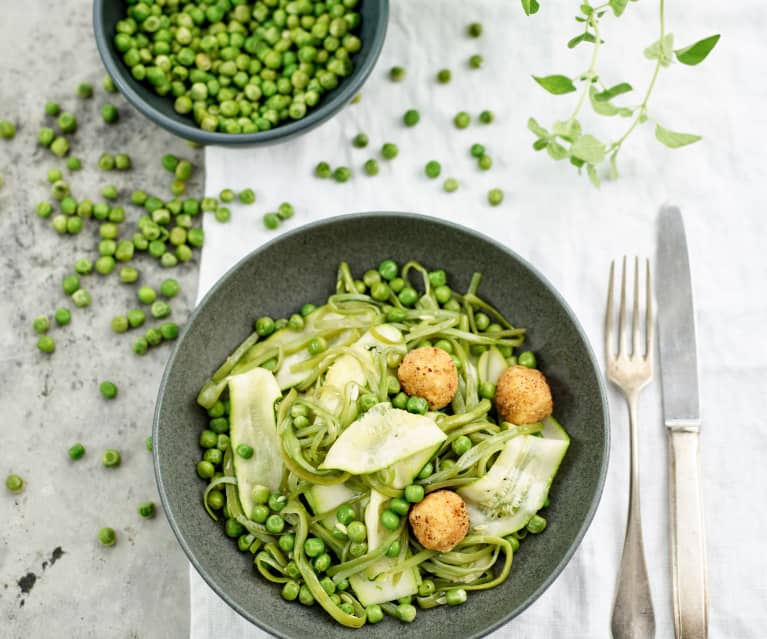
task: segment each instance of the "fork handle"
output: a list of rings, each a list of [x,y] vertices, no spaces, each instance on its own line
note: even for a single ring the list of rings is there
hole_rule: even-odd
[[[672,577],[674,618],[676,639],[706,639],[708,635],[707,612],[707,579],[702,495],[701,490],[699,452],[699,432],[695,430],[669,430],[669,481]]]

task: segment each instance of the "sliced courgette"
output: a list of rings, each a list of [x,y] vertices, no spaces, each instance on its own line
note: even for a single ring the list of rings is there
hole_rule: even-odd
[[[250,516],[254,506],[251,495],[253,487],[257,485],[265,485],[273,491],[279,491],[283,473],[281,446],[277,432],[274,405],[277,399],[281,397],[280,389],[272,373],[262,368],[254,368],[248,372],[230,377],[228,382],[231,408],[230,413],[230,444],[235,451],[241,443],[252,448],[253,454],[249,459],[234,453],[234,468],[238,483],[238,490],[241,504],[246,516]]]

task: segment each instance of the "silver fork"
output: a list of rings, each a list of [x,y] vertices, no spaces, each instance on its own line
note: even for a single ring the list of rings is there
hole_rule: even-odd
[[[653,377],[653,331],[652,300],[649,259],[646,263],[646,306],[644,324],[644,351],[641,342],[639,280],[639,259],[635,258],[631,331],[631,353],[628,349],[628,328],[626,318],[626,289],[627,267],[625,256],[623,262],[618,327],[617,351],[613,328],[613,287],[615,263],[611,263],[609,286],[605,319],[605,350],[608,379],[622,391],[628,405],[630,433],[630,487],[627,525],[612,615],[611,627],[613,639],[652,639],[655,634],[655,620],[644,554],[641,520],[638,469],[637,406],[640,391]]]

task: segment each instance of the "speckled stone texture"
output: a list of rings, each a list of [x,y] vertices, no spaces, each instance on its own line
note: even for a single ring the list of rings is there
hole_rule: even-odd
[[[78,257],[96,258],[97,224],[91,221],[80,236],[61,237],[33,212],[36,202],[49,198],[48,168],[61,167],[77,197],[99,201],[99,189],[112,182],[126,192],[139,187],[169,198],[170,175],[158,163],[163,153],[173,152],[201,165],[202,154],[139,116],[120,96],[107,96],[100,86],[104,73],[92,36],[90,1],[3,2],[0,23],[0,116],[17,122],[18,132],[14,140],[0,140],[0,170],[5,182],[0,191],[0,397],[2,433],[0,479],[15,471],[27,480],[25,491],[16,497],[0,487],[0,635],[5,639],[87,638],[112,639],[174,639],[188,636],[187,563],[160,509],[149,455],[143,442],[150,432],[156,394],[169,346],[160,346],[141,359],[130,352],[134,334],[116,335],[109,330],[111,317],[136,306],[135,285],[120,284],[116,272],[107,278],[93,274],[82,279],[94,298],[90,309],[76,309],[62,292],[61,281]],[[70,175],[62,160],[36,145],[37,130],[52,123],[42,110],[47,99],[76,114],[81,126],[72,139],[73,154],[83,158],[84,170]],[[192,263],[167,271],[145,256],[136,261],[143,283],[157,285],[170,274],[181,282],[182,293],[171,302],[175,322],[186,318],[195,298],[198,253]],[[58,345],[52,357],[37,352],[31,321],[36,315],[52,313],[60,305],[72,309],[72,325],[50,330]],[[105,173],[96,168],[97,157],[104,151],[130,153],[135,167],[133,171]],[[109,99],[120,109],[120,124],[108,127],[98,115],[99,106]],[[108,470],[101,465],[101,453],[110,446],[122,450],[122,467]],[[119,539],[116,547],[103,548],[96,539],[102,526],[115,527]],[[119,396],[111,403],[100,396],[97,384],[108,378],[119,386]],[[157,518],[145,521],[135,512],[138,503],[148,500],[158,501]],[[74,96],[80,81],[93,82],[96,97],[85,101]],[[79,440],[88,450],[82,461],[70,462],[66,449]],[[191,193],[201,196],[202,170],[189,185]],[[126,204],[129,220],[135,220],[140,211]],[[133,224],[128,224],[123,236],[133,235]]]
[[[278,637],[303,638],[310,627],[319,638],[353,636],[316,607],[308,608],[283,601],[276,586],[254,575],[250,558],[240,552],[200,507],[204,483],[195,478],[194,467],[200,456],[198,437],[208,418],[193,402],[201,385],[250,332],[253,316],[287,317],[304,303],[322,304],[335,289],[338,262],[345,259],[357,275],[390,257],[402,264],[414,258],[429,268],[442,267],[455,290],[465,291],[475,270],[483,274],[480,295],[505,312],[512,322],[529,329],[525,345],[539,355],[538,363],[549,379],[556,406],[554,414],[566,427],[572,442],[553,486],[546,533],[528,538],[514,560],[511,577],[499,587],[471,595],[469,605],[419,613],[414,623],[395,628],[398,639],[469,639],[483,636],[529,606],[550,584],[571,557],[590,522],[603,488],[609,445],[607,407],[601,375],[581,328],[556,292],[530,267],[502,246],[456,226],[423,216],[349,215],[310,225],[283,235],[250,255],[214,286],[196,310],[167,370],[155,430],[160,478],[169,518],[201,574],[237,611]],[[388,639],[393,635],[390,624],[366,626],[365,638]],[[282,274],[281,278],[261,276],[265,272]]]

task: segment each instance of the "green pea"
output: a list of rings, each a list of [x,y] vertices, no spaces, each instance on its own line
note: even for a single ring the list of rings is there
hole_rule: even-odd
[[[139,309],[133,309],[127,312],[127,319],[129,324],[131,328],[135,328],[139,327],[143,325],[145,321],[145,314],[143,310]]]
[[[475,54],[470,57],[468,61],[469,67],[473,69],[477,69],[481,68],[484,63],[484,59],[482,55]]]
[[[224,207],[218,207],[214,214],[216,221],[223,223],[230,221],[231,217],[231,209]]]
[[[163,339],[166,340],[172,340],[177,338],[179,333],[179,328],[177,324],[172,322],[166,322],[161,325],[159,329]]]
[[[105,546],[110,547],[115,545],[117,541],[117,537],[116,533],[114,529],[109,527],[103,527],[98,532],[98,539],[101,544]]]
[[[349,546],[349,553],[352,557],[356,558],[361,557],[368,552],[368,544],[365,542],[352,542]]]
[[[228,537],[233,538],[237,538],[245,532],[245,528],[240,522],[233,518],[228,518],[225,523],[225,533]]]
[[[69,149],[69,144],[65,137],[57,137],[53,139],[49,146],[51,151],[58,157],[64,157],[68,153]],[[40,141],[43,142],[42,136]],[[47,136],[44,137],[47,139]]]
[[[134,340],[132,347],[133,352],[138,355],[143,355],[148,351],[149,344],[145,337],[139,337]]]
[[[274,333],[275,329],[275,324],[273,319],[265,316],[257,319],[255,323],[255,330],[258,335],[262,337],[266,337]]]
[[[238,198],[241,203],[247,205],[253,204],[256,200],[256,196],[254,191],[250,188],[246,188],[238,193]]]
[[[428,162],[425,166],[424,171],[427,177],[432,179],[436,179],[440,175],[441,171],[441,164],[437,161],[433,160]]]
[[[495,117],[492,111],[484,110],[480,113],[479,118],[480,122],[484,124],[490,124],[494,121]]]
[[[316,166],[314,172],[315,176],[322,179],[326,179],[330,177],[332,173],[332,170],[330,166],[327,162],[321,161]]]
[[[50,101],[45,104],[44,110],[46,114],[53,117],[58,116],[61,110],[60,106],[57,102]]]
[[[432,462],[428,462],[421,470],[418,475],[418,479],[425,479],[432,475],[434,471],[434,468]]]
[[[473,445],[471,439],[465,435],[461,435],[452,441],[451,447],[454,453],[459,457],[471,449]]]
[[[69,448],[68,451],[69,458],[73,461],[77,461],[83,457],[86,451],[84,446],[80,443],[76,443]]]
[[[304,543],[304,552],[308,557],[313,558],[318,556],[325,552],[325,545],[322,539],[315,537],[308,537]]]
[[[368,136],[363,133],[358,133],[352,140],[353,146],[357,148],[364,148],[368,146],[369,140]]]
[[[475,22],[471,22],[467,27],[467,33],[469,37],[478,38],[482,35],[483,28],[481,23]]]
[[[270,513],[268,507],[263,504],[258,504],[254,506],[251,516],[251,519],[257,523],[264,524],[269,517]]]
[[[454,588],[446,591],[445,597],[446,603],[450,606],[454,606],[459,605],[463,603],[467,600],[467,594],[466,590],[458,588]]]
[[[381,525],[388,530],[395,530],[399,527],[400,523],[400,516],[396,513],[390,509],[386,509],[382,511],[380,518]]]
[[[502,203],[504,198],[504,194],[502,190],[498,188],[494,188],[489,191],[487,197],[488,203],[493,206],[497,206]]]
[[[350,541],[360,543],[366,540],[367,536],[367,529],[364,523],[360,521],[350,521],[347,526],[347,534]]]
[[[376,604],[373,604],[366,607],[365,610],[367,621],[372,624],[376,624],[383,620],[384,613],[380,605]]]
[[[288,601],[293,601],[298,598],[300,593],[301,587],[296,581],[286,581],[281,591],[282,598]]]
[[[336,513],[336,517],[337,521],[344,525],[348,525],[353,522],[356,516],[355,510],[351,505],[347,504],[343,504],[337,508]],[[363,537],[364,540],[364,534]]]
[[[520,541],[513,535],[508,535],[510,536],[504,537],[505,540],[509,542],[512,548],[512,550],[515,554],[519,549],[520,545]]]
[[[170,315],[171,311],[170,305],[166,302],[161,300],[157,300],[151,304],[151,312],[152,316],[156,319],[162,319],[167,317]]]
[[[201,447],[206,449],[215,447],[217,443],[217,435],[212,431],[206,429],[201,432],[199,440],[199,443]]]
[[[105,199],[110,200],[115,200],[118,196],[118,192],[116,186],[109,184],[104,186],[101,190],[101,194]]]
[[[343,183],[348,181],[351,177],[351,170],[347,167],[341,166],[336,168],[333,172],[333,177],[336,182]]]
[[[449,83],[452,78],[452,74],[450,70],[445,67],[437,72],[436,78],[438,83],[445,84]]]
[[[460,111],[453,119],[455,127],[460,129],[464,129],[468,127],[471,121],[471,119],[468,113],[464,111]]]
[[[92,84],[88,83],[80,83],[77,87],[76,91],[76,95],[81,98],[87,99],[93,97],[93,88]]]
[[[59,128],[63,133],[67,134],[74,133],[77,129],[77,125],[78,125],[76,117],[73,114],[65,112],[60,114],[57,120],[57,124]]]
[[[294,216],[295,212],[293,205],[288,202],[282,202],[278,207],[277,213],[278,217],[282,220],[286,220],[291,218]]]
[[[48,202],[43,201],[38,203],[36,207],[36,212],[39,217],[44,218],[49,218],[53,211],[52,205]]]
[[[118,392],[117,386],[113,382],[109,381],[105,381],[100,384],[99,389],[102,396],[106,399],[113,399],[117,396]]]
[[[16,493],[20,492],[24,487],[25,482],[22,477],[16,474],[9,474],[6,479],[5,484],[7,489],[11,492]]]
[[[284,529],[285,525],[285,521],[280,515],[276,514],[272,514],[266,519],[265,526],[267,531],[273,534],[277,534],[281,533]]]
[[[417,612],[415,607],[411,604],[399,604],[396,608],[397,618],[398,616],[399,620],[405,623],[411,623],[415,620]]]
[[[363,166],[364,173],[369,176],[377,176],[380,170],[377,160],[371,158],[366,161]]]
[[[289,553],[293,551],[295,543],[295,534],[283,534],[278,540],[278,545],[283,552]]]
[[[78,158],[73,156],[68,158],[66,164],[67,168],[71,171],[77,171],[81,170],[82,166],[82,161]]]
[[[310,355],[317,355],[327,350],[327,344],[326,340],[322,337],[315,337],[309,342],[308,347],[308,351]]]
[[[450,308],[448,308],[448,303],[452,301],[452,290],[447,286],[439,286],[434,290],[434,294],[436,299],[439,303],[444,305],[445,309],[448,310],[459,311],[461,306]]]
[[[106,449],[102,455],[102,464],[106,467],[110,468],[119,466],[121,462],[121,456],[120,452],[115,449]]]
[[[393,143],[384,143],[381,148],[381,153],[383,158],[389,160],[396,158],[399,152],[397,145]]]
[[[277,493],[271,493],[269,497],[267,502],[270,509],[275,512],[278,512],[284,509],[287,504],[287,496]]]
[[[140,516],[145,519],[155,517],[156,507],[154,502],[149,501],[138,504],[137,511]]]
[[[70,187],[65,181],[59,180],[52,185],[51,190],[51,196],[55,199],[60,201],[64,199],[70,192]]]
[[[162,341],[162,335],[158,328],[150,328],[145,332],[144,337],[150,346],[155,346],[159,345]]]
[[[55,310],[54,319],[57,325],[61,326],[68,325],[71,321],[71,313],[68,308],[62,307]]]
[[[533,369],[537,367],[537,363],[536,358],[533,352],[529,351],[524,351],[519,354],[517,358],[517,363],[522,366]]]
[[[244,459],[248,459],[252,458],[254,453],[254,449],[250,446],[245,444],[239,444],[236,448],[236,452],[238,456]]]
[[[153,303],[156,299],[157,295],[156,291],[152,288],[148,286],[143,286],[138,289],[137,293],[137,297],[139,301],[143,304],[149,305]]]
[[[152,436],[150,436],[146,438],[145,443],[145,447],[147,451],[152,452],[153,448],[153,440]]]
[[[493,165],[492,159],[489,155],[483,154],[478,160],[478,165],[481,170],[489,170]]]
[[[399,498],[392,498],[388,504],[388,508],[395,513],[401,516],[407,515],[409,511],[410,505],[405,499]]]
[[[91,297],[87,290],[81,289],[77,289],[71,296],[72,301],[76,307],[81,308],[88,307],[91,302]]]
[[[279,227],[281,223],[281,219],[279,218],[278,214],[274,212],[264,214],[263,221],[265,227],[270,230],[275,230]]]
[[[389,73],[389,77],[392,82],[401,82],[405,79],[406,73],[404,68],[400,66],[395,66],[390,69]]]
[[[543,517],[536,514],[531,519],[526,526],[526,530],[531,533],[535,534],[539,534],[545,530],[547,524],[547,520]]]
[[[48,317],[44,316],[38,316],[33,321],[33,329],[36,333],[41,334],[46,333],[50,326],[50,321]]]
[[[411,127],[417,125],[420,120],[420,116],[419,112],[415,109],[408,109],[403,116],[403,121],[406,126]]]
[[[423,500],[425,494],[424,487],[420,485],[416,484],[410,484],[405,489],[405,498],[408,502],[413,503],[417,503]]]
[[[397,408],[402,410],[406,410],[409,397],[403,392],[399,392],[392,400],[392,404],[394,408]]]
[[[407,286],[399,292],[398,297],[399,301],[405,306],[409,307],[415,305],[419,297],[417,291],[411,287]]]
[[[496,391],[496,386],[492,382],[487,381],[480,383],[479,390],[479,397],[487,399],[494,399]]]
[[[100,111],[101,116],[105,123],[112,124],[118,121],[119,117],[119,113],[116,107],[109,103],[107,103],[101,106]]]
[[[260,505],[267,504],[271,492],[269,488],[265,486],[261,485],[255,485],[251,492],[251,496],[254,503]]]

